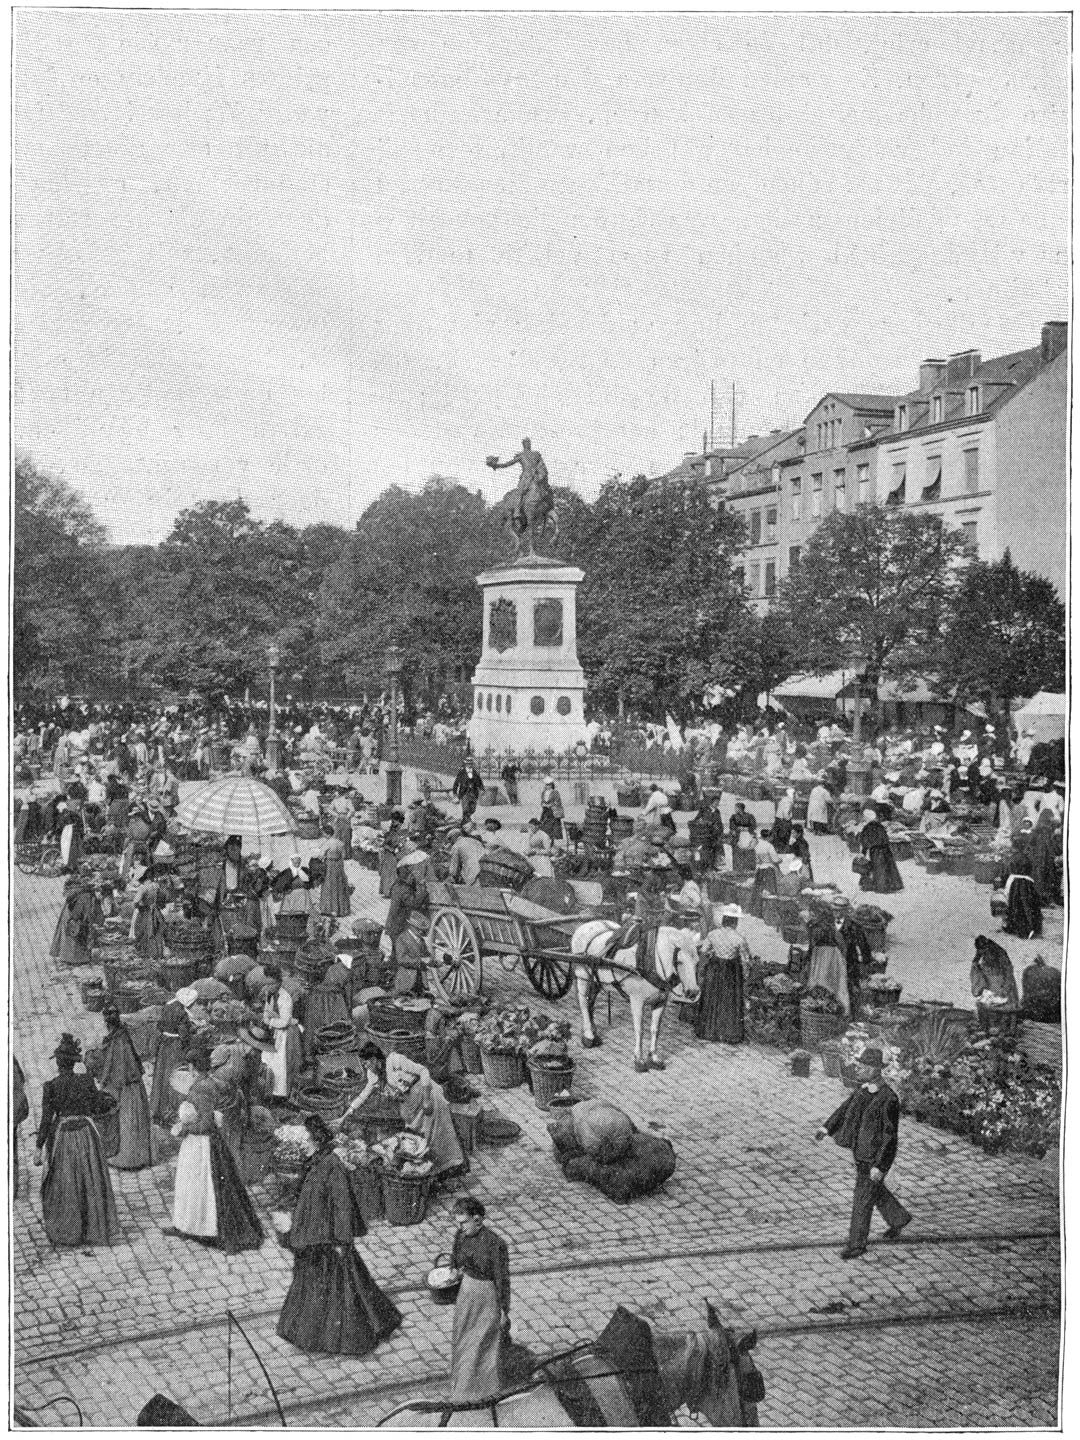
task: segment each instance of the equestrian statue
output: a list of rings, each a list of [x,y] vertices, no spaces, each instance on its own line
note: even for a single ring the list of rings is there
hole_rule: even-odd
[[[496,456],[488,456],[486,462],[493,471],[520,464],[521,470],[510,521],[515,543],[515,557],[523,553],[522,539],[527,536],[529,555],[536,555],[535,546],[538,538],[542,538],[550,520],[553,539],[557,537],[559,529],[554,496],[549,483],[547,467],[540,453],[532,449],[530,439],[524,438],[521,443],[522,448],[516,455],[504,462]]]

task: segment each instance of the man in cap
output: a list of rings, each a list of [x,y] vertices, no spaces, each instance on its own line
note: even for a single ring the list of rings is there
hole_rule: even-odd
[[[866,1047],[857,1061],[860,1084],[815,1133],[815,1141],[831,1135],[839,1146],[852,1150],[856,1171],[856,1177],[848,1241],[841,1253],[843,1259],[852,1259],[865,1254],[872,1215],[875,1206],[888,1224],[884,1239],[895,1242],[913,1217],[885,1186],[885,1178],[895,1159],[897,1151],[900,1110],[898,1097],[882,1077],[883,1053],[879,1047]]]
[[[479,874],[481,860],[485,852],[484,842],[478,837],[473,821],[466,821],[462,826],[460,834],[454,841],[449,852],[449,866],[448,879],[453,883],[468,886],[476,884]]]

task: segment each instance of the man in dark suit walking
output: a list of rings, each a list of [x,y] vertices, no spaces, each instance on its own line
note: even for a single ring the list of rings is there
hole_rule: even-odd
[[[853,1259],[865,1253],[873,1209],[879,1209],[888,1226],[884,1239],[896,1241],[913,1217],[885,1186],[884,1180],[895,1159],[898,1141],[899,1099],[882,1077],[883,1057],[881,1049],[866,1047],[860,1058],[860,1085],[816,1132],[815,1141],[831,1134],[838,1145],[852,1150],[856,1169],[856,1178],[848,1243],[841,1253],[843,1259]]]

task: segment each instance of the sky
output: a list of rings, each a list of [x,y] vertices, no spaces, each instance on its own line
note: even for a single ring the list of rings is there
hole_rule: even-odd
[[[733,380],[737,437],[799,422],[828,389],[900,391],[916,385],[920,359],[975,347],[987,356],[1037,344],[1044,320],[1069,317],[1069,17],[1048,15],[744,16],[15,11],[13,123],[13,430],[15,446],[84,491],[117,544],[160,541],[183,506],[242,495],[258,518],[350,525],[389,483],[416,489],[438,472],[496,499],[517,475],[485,468],[486,455],[511,456],[528,434],[553,479],[592,497],[610,474],[661,473],[701,444],[716,380],[716,436],[730,436]]]

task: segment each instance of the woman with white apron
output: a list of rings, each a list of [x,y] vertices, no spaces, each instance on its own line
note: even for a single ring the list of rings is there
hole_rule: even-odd
[[[273,1095],[287,1098],[299,1073],[302,1061],[301,1037],[298,1025],[293,1016],[293,998],[282,986],[282,972],[278,966],[268,965],[263,968],[269,984],[264,1001],[263,1022],[274,1034],[274,1050],[266,1054],[264,1063],[270,1070],[274,1079]]]

